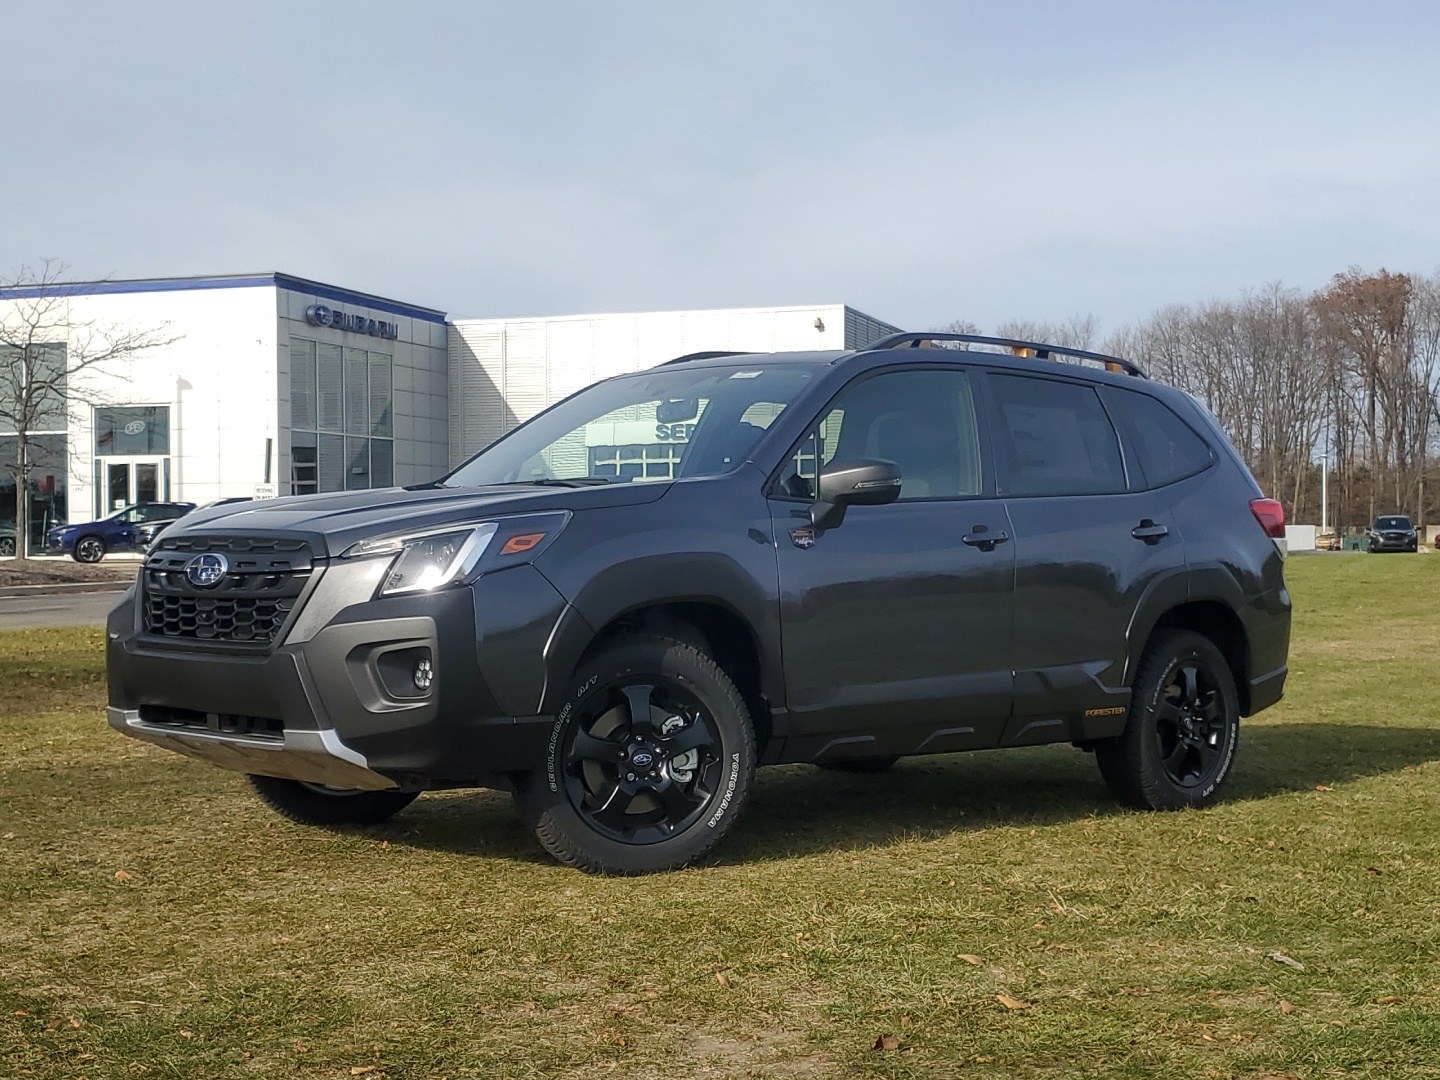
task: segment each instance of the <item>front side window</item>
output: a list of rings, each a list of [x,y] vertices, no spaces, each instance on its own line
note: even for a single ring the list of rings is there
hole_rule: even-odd
[[[443,481],[444,486],[463,487],[493,484],[580,481],[621,483],[650,482],[715,475],[731,471],[745,461],[763,433],[813,377],[811,369],[797,365],[766,365],[763,361],[756,366],[716,367],[667,366],[596,384],[529,421],[470,460]]]
[[[1118,438],[1094,388],[1085,384],[1044,378],[991,374],[988,378],[995,409],[995,448],[999,494],[1010,496],[1056,496],[1123,492],[1127,487]]]
[[[900,500],[970,497],[981,493],[981,472],[974,404],[968,375],[957,369],[891,372],[863,378],[847,387],[793,456],[779,480],[778,493],[796,498],[814,499],[818,471],[834,459],[889,460],[899,466],[902,480]]]

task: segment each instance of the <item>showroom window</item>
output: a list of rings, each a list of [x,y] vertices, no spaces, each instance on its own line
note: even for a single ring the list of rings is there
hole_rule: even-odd
[[[30,373],[47,385],[31,397],[31,421],[28,426],[26,459],[27,515],[31,550],[38,549],[48,528],[67,519],[67,493],[69,446],[67,435],[67,346],[63,343],[40,343],[27,346]],[[18,441],[15,418],[20,411],[9,387],[0,384],[0,553],[13,553],[16,549],[15,520]],[[19,348],[0,345],[0,369],[19,376],[25,369]]]
[[[302,494],[388,487],[393,484],[393,356],[362,349],[291,338],[291,493]]]

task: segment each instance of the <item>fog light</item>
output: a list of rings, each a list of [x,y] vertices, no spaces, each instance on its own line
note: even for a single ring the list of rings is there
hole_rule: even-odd
[[[418,661],[414,669],[413,680],[415,687],[422,692],[428,692],[432,685],[434,676],[431,659],[425,658]]]

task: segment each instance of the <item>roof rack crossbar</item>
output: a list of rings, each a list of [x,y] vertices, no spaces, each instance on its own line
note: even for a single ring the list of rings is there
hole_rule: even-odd
[[[918,348],[925,341],[952,341],[999,346],[1015,350],[1024,350],[1039,359],[1048,360],[1058,356],[1072,357],[1099,363],[1112,370],[1116,369],[1135,377],[1148,378],[1144,370],[1132,362],[1119,357],[1056,345],[1015,339],[946,332],[902,332],[887,336],[867,346],[864,352],[905,347]]]
[[[719,350],[721,351],[701,351],[683,355],[664,362],[660,366],[665,366],[699,360],[744,355],[753,355],[745,352]]]

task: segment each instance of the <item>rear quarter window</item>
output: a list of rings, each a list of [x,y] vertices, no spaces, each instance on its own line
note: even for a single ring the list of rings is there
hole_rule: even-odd
[[[1107,403],[1120,426],[1124,428],[1138,460],[1137,464],[1149,487],[1161,487],[1195,474],[1208,467],[1213,459],[1212,451],[1204,439],[1164,403],[1145,393],[1109,387],[1106,393]]]

